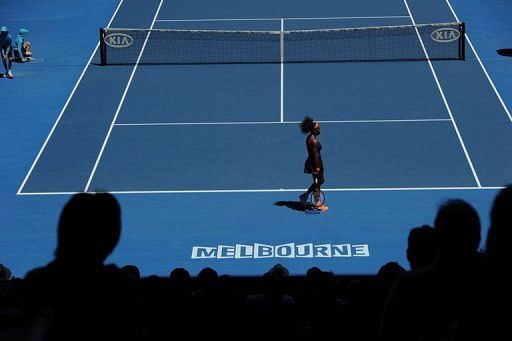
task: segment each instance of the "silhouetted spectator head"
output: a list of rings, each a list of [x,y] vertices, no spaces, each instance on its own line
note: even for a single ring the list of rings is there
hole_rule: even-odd
[[[80,193],[72,196],[63,209],[60,218],[58,228],[58,239],[56,253],[57,260],[93,264],[102,264],[107,257],[113,250],[119,241],[121,230],[121,210],[117,201],[114,196],[108,193],[100,193],[94,194],[84,193]]]
[[[121,269],[126,273],[127,273],[131,276],[138,281],[140,281],[141,277],[140,271],[139,270],[137,266],[133,265],[126,265]]]
[[[11,279],[12,275],[12,273],[10,269],[6,267],[2,264],[0,264],[0,281],[7,281]]]
[[[381,266],[381,267],[377,273],[376,277],[377,281],[381,282],[390,283],[394,282],[397,277],[401,274],[406,271],[398,262],[389,262]]]
[[[382,266],[377,273],[374,283],[375,285],[374,289],[375,301],[376,307],[379,313],[382,308],[387,297],[390,289],[399,276],[406,271],[398,262],[388,262]]]
[[[188,271],[186,269],[182,268],[177,268],[172,270],[169,276],[170,282],[171,287],[174,289],[184,290],[188,290],[190,287],[190,275]]]
[[[218,284],[218,277],[219,277],[216,271],[211,268],[207,267],[205,268],[204,268],[198,273],[197,277],[198,283],[201,289],[206,290],[211,290],[216,288]]]
[[[407,258],[409,262],[411,270],[415,270],[420,269],[432,264],[436,257],[436,241],[434,228],[427,225],[422,225],[424,226],[412,228],[408,237]]]
[[[512,242],[512,185],[509,185],[500,191],[495,198],[493,204],[491,211],[491,225],[487,235],[486,250],[488,261],[493,267],[499,267],[503,271],[505,267],[509,268],[512,261],[512,257],[509,249]]]
[[[230,275],[224,274],[219,277],[219,286],[222,290],[227,291],[233,292],[234,293],[236,289],[235,288],[235,284],[232,277]]]
[[[305,286],[308,291],[312,292],[316,291],[320,281],[322,273],[321,269],[317,267],[311,267],[306,271],[305,280]]]
[[[437,243],[439,254],[443,256],[448,255],[448,256],[463,257],[469,255],[475,254],[478,248],[480,242],[481,232],[480,220],[477,212],[470,204],[463,200],[457,199],[452,199],[441,205],[436,216],[434,226],[437,239]]]
[[[263,291],[264,292],[268,295],[273,296],[277,296],[281,295],[282,285],[282,279],[274,274],[275,273],[267,272],[260,278],[261,283],[261,287]]]
[[[289,270],[282,265],[281,264],[277,264],[271,268],[268,272],[269,272],[282,279],[289,276]]]
[[[306,278],[313,279],[313,278],[318,276],[322,271],[320,268],[316,267],[310,267],[306,272]]]

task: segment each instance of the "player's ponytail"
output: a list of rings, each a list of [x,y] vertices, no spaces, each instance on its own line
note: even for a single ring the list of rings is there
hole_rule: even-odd
[[[300,126],[302,133],[306,134],[311,132],[314,126],[314,122],[313,118],[309,116],[305,116],[300,125]]]

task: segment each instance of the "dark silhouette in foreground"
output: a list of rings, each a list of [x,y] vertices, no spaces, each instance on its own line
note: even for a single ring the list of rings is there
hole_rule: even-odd
[[[111,195],[106,193],[90,194],[81,193],[73,196],[66,204],[61,214],[58,226],[57,243],[55,259],[46,266],[32,270],[26,276],[24,282],[24,310],[30,314],[46,314],[50,319],[45,337],[49,340],[83,340],[114,339],[131,340],[139,338],[142,331],[142,307],[140,294],[133,276],[113,265],[104,265],[105,258],[113,251],[119,240],[121,232],[121,211],[117,200]]]
[[[512,186],[509,185],[497,194],[490,213],[491,223],[486,242],[486,259],[483,274],[483,284],[482,288],[468,307],[458,324],[454,339],[459,340],[498,340],[506,338],[510,333],[510,315],[509,310],[512,305],[512,254],[509,249],[512,242]]]
[[[435,231],[433,227],[426,225],[414,228],[409,232],[408,241],[408,245],[406,253],[411,270],[417,270],[433,264],[436,258],[436,242]]]
[[[437,241],[437,258],[433,264],[419,270],[407,272],[400,276],[391,289],[381,322],[379,340],[439,340],[448,335],[467,304],[478,289],[478,281],[475,280],[481,271],[481,258],[477,251],[480,240],[480,219],[475,209],[469,204],[462,200],[449,200],[439,208],[434,225]]]
[[[121,210],[115,198],[109,194],[78,194],[72,197],[63,209],[58,226],[58,241],[54,260],[47,265],[29,272],[24,280],[11,278],[11,272],[0,265],[0,340],[128,340],[141,339],[146,341],[216,339],[229,341],[243,338],[247,340],[318,340],[322,339],[369,340],[499,340],[509,333],[508,309],[512,304],[512,254],[509,249],[512,242],[512,186],[498,192],[493,204],[485,254],[477,252],[480,239],[480,218],[472,206],[461,200],[450,200],[439,207],[433,228],[425,225],[411,229],[407,241],[407,258],[412,270],[407,272],[399,263],[391,261],[381,266],[376,275],[340,277],[312,266],[305,275],[296,277],[283,265],[277,264],[259,278],[237,278],[218,274],[213,268],[205,267],[194,278],[185,268],[175,268],[166,279],[155,275],[143,279],[136,265],[126,265],[122,268],[104,263],[118,243],[121,233]],[[301,203],[283,201],[274,204],[294,207],[298,212],[303,210]]]

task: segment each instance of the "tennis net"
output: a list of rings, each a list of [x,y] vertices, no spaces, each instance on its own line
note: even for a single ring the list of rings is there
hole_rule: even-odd
[[[209,30],[142,29],[100,28],[100,52],[102,65],[131,64],[187,64],[264,63],[335,62],[366,61],[436,60],[463,60],[465,56],[464,23],[449,23],[355,28],[283,31],[231,31]]]

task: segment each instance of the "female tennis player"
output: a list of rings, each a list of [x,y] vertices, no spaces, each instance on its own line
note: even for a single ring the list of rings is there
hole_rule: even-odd
[[[321,154],[322,145],[320,143],[317,136],[320,135],[320,124],[312,119],[310,116],[306,116],[301,123],[301,129],[302,133],[307,134],[306,143],[308,153],[308,157],[305,162],[304,173],[312,174],[313,182],[306,192],[300,195],[300,200],[303,205],[306,205],[308,196],[312,193],[315,198],[319,197],[321,185],[325,182],[324,177],[324,169]],[[327,211],[328,207],[322,203],[315,207],[315,208],[322,211]],[[316,199],[313,201],[318,202],[318,200]]]

